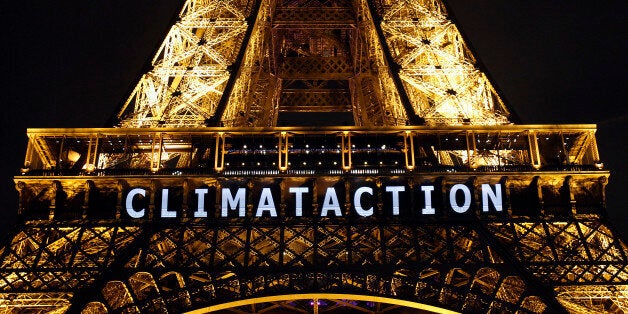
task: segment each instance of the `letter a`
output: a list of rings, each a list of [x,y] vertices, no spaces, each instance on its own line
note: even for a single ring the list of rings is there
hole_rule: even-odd
[[[262,191],[255,216],[258,217],[262,217],[264,211],[269,211],[271,217],[277,217],[277,214],[272,195],[271,190],[270,188],[263,188]]]
[[[331,187],[328,187],[325,196],[323,204],[323,207],[321,211],[321,217],[327,217],[328,211],[334,211],[335,216],[339,217],[342,216],[335,188]]]

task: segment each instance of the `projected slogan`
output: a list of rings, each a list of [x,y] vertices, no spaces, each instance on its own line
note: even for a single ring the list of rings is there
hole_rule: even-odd
[[[440,184],[399,184],[405,182],[393,182],[386,184],[375,184],[371,182],[349,180],[344,184],[288,186],[284,184],[256,185],[239,182],[228,182],[220,187],[200,187],[189,189],[186,194],[176,187],[164,187],[154,191],[154,204],[150,204],[149,189],[141,187],[129,188],[123,201],[128,216],[137,219],[144,218],[149,210],[153,210],[156,217],[163,218],[177,218],[183,216],[194,218],[265,217],[341,217],[345,216],[368,217],[375,215],[396,216],[438,216],[446,212],[449,215],[465,215],[475,211],[482,213],[497,213],[503,210],[503,184],[478,184],[471,186],[461,183],[447,185],[444,189]],[[184,198],[189,200],[186,206],[180,206]]]

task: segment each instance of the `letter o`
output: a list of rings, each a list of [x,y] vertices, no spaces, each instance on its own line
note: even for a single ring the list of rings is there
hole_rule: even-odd
[[[450,190],[449,196],[451,208],[452,208],[454,212],[459,213],[465,213],[470,208],[471,200],[471,193],[469,189],[466,185],[462,184],[455,184]],[[456,200],[456,194],[460,189],[464,194],[464,202],[462,206],[459,206]]]

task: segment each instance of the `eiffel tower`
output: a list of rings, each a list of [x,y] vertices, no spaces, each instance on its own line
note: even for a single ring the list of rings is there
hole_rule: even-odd
[[[7,313],[292,313],[524,312],[627,312],[628,249],[617,237],[605,214],[605,189],[609,175],[599,160],[594,125],[519,125],[477,61],[441,0],[187,0],[147,70],[120,109],[111,128],[29,129],[24,166],[14,179],[19,195],[19,224],[0,247],[0,309]]]

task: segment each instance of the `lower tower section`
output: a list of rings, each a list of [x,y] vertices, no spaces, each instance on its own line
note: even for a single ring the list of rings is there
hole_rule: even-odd
[[[397,305],[410,309],[467,312],[503,311],[507,312],[612,311],[624,308],[622,295],[626,288],[626,250],[604,217],[604,191],[609,172],[600,169],[592,126],[505,126],[498,129],[405,127],[389,128],[290,128],[264,129],[206,128],[201,130],[135,129],[30,130],[26,166],[15,179],[20,198],[20,223],[2,249],[0,275],[1,306],[9,312],[113,312],[260,311],[271,308],[321,312],[346,307],[372,312]]]

